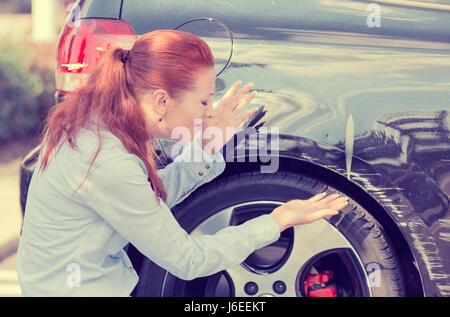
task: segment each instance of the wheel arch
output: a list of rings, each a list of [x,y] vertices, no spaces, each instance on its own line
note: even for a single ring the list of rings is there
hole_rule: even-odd
[[[347,179],[344,173],[346,169],[335,163],[340,161],[330,162],[329,157],[339,158],[342,154],[339,149],[319,145],[314,141],[302,139],[297,142],[291,137],[286,138],[280,136],[278,159],[279,163],[279,170],[309,176],[327,184],[341,191],[356,201],[364,208],[384,227],[389,238],[394,241],[393,245],[401,263],[405,278],[408,296],[424,296],[424,288],[420,269],[408,241],[392,213],[387,210],[380,198],[367,191],[362,183]],[[219,176],[214,181],[245,172],[261,170],[263,163],[251,158],[249,143],[245,143],[245,155],[238,155],[235,150],[230,158],[229,152],[223,152],[227,162],[226,170]],[[358,164],[353,164],[352,173],[358,174],[359,178],[362,174],[375,175],[380,178],[380,174],[364,162],[354,157],[353,163],[358,162]],[[323,153],[317,152],[317,148],[323,149]],[[302,148],[298,143],[308,145]],[[310,151],[313,144],[315,151]],[[395,195],[402,195],[398,191]],[[227,151],[226,145],[223,151]],[[341,160],[345,163],[345,159]]]

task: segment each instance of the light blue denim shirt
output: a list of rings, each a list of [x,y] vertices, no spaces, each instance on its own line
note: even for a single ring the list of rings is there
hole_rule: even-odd
[[[72,198],[72,193],[82,181],[98,146],[97,132],[83,128],[76,137],[79,150],[71,148],[68,142],[64,143],[56,155],[52,155],[46,170],[37,173],[41,162],[39,157],[29,187],[24,220],[17,255],[17,271],[23,296],[128,296],[138,282],[138,276],[123,248],[130,242],[143,254],[157,264],[179,278],[187,280],[209,275],[241,263],[252,252],[277,240],[280,235],[279,226],[271,215],[263,215],[236,226],[229,226],[212,235],[193,238],[180,226],[169,209],[183,200],[199,186],[212,180],[223,172],[226,164],[222,153],[218,152],[211,157],[201,148],[198,137],[184,147],[174,161],[158,171],[167,194],[167,202],[158,204],[148,181],[148,173],[141,159],[129,153],[118,138],[106,129],[102,129],[102,148],[97,157],[86,180]],[[192,161],[199,154],[202,161]]]

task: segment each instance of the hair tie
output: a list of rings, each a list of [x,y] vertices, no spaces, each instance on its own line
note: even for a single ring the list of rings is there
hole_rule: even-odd
[[[121,60],[124,64],[126,60],[127,60],[129,52],[130,52],[130,50],[124,49],[124,53],[122,58],[121,59]]]

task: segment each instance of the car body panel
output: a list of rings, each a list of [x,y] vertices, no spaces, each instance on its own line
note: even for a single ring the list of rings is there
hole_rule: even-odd
[[[122,4],[122,0],[79,0],[77,8],[80,8],[74,12],[80,18],[108,18],[119,19],[120,17],[121,8]]]
[[[291,48],[299,58],[301,65],[297,67],[281,53],[277,57],[269,53],[274,47],[260,47],[267,59],[253,59],[254,63],[266,65],[262,68],[249,66],[245,71],[239,69],[235,70],[232,64],[222,77],[228,88],[235,78],[253,81],[258,94],[253,102],[263,104],[267,113],[263,118],[265,128],[278,127],[280,134],[300,137],[340,148],[345,154],[346,144],[352,143],[353,162],[356,158],[367,163],[390,184],[387,188],[400,188],[403,198],[401,203],[394,203],[388,196],[379,202],[397,220],[400,227],[409,238],[410,244],[424,264],[423,268],[431,280],[440,280],[438,294],[449,295],[450,275],[450,219],[448,198],[450,193],[450,153],[448,112],[450,96],[450,72],[449,55],[438,53],[428,56],[423,52],[401,52],[401,63],[382,47],[375,53],[371,47],[366,49],[340,46],[329,52],[343,57],[330,57],[334,63],[323,63],[310,61],[317,56],[299,48],[299,43],[297,49]],[[350,169],[362,183],[370,194],[372,187],[377,195],[388,195],[383,191],[378,191],[379,186],[374,186],[369,178],[364,178],[351,166],[344,164],[341,168]],[[397,67],[402,70],[397,72],[399,77],[404,74],[404,78],[386,84],[386,78],[394,74]],[[322,44],[317,49],[327,61],[327,48]],[[395,61],[391,68],[381,67],[386,60]],[[232,61],[241,65],[244,61],[235,57]],[[360,62],[347,62],[346,55]],[[350,119],[354,121],[353,128],[348,128]],[[416,60],[422,60],[420,67],[416,67]],[[354,69],[361,69],[366,73],[360,74]],[[280,48],[280,52],[286,52],[287,48]],[[342,156],[342,163],[346,163],[346,157]],[[349,66],[353,63],[358,64],[355,68]]]

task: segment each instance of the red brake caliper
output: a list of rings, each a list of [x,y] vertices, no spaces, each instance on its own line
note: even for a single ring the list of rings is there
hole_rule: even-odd
[[[336,293],[336,289],[332,286],[327,286],[327,284],[333,277],[333,271],[323,271],[318,274],[312,274],[308,275],[304,283],[304,285],[306,296],[313,297],[337,297]]]

